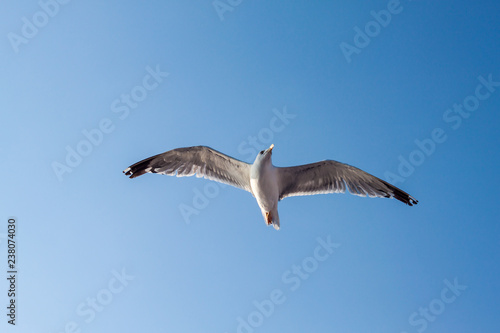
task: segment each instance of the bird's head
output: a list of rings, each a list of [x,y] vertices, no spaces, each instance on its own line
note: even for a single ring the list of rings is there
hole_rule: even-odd
[[[271,161],[272,151],[274,147],[274,144],[273,144],[267,149],[263,150],[258,153],[254,162],[254,164],[270,163]]]

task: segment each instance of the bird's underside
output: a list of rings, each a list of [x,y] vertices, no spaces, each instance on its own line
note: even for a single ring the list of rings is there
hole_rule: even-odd
[[[134,178],[147,173],[155,173],[181,177],[194,175],[234,186],[246,190],[256,197],[266,224],[273,224],[274,228],[279,229],[279,218],[277,208],[278,201],[290,196],[295,196],[331,193],[343,193],[348,191],[353,195],[375,197],[394,198],[410,206],[419,203],[416,199],[407,193],[391,184],[355,167],[339,162],[330,160],[304,165],[288,167],[273,167],[271,160],[272,151],[274,144],[269,149],[261,151],[252,165],[233,158],[206,146],[199,146],[174,149],[161,154],[150,157],[132,165],[123,172],[128,176]]]

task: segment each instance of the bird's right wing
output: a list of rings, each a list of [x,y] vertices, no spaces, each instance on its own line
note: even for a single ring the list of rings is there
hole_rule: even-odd
[[[278,168],[278,172],[280,191],[279,200],[291,196],[309,195],[325,193],[333,193],[338,192],[345,193],[347,188],[351,194],[361,196],[394,198],[402,202],[411,206],[418,202],[415,198],[398,188],[382,180],[355,167],[346,164],[331,160],[327,160],[310,164],[291,167]]]
[[[250,176],[250,164],[238,160],[205,146],[190,147],[174,149],[161,154],[150,157],[132,165],[123,171],[129,178],[134,178],[147,173],[156,173],[170,175],[179,177],[196,175],[198,177],[202,177],[231,185],[245,190],[251,193]]]

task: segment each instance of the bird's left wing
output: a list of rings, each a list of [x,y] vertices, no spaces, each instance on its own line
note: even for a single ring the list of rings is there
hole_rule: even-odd
[[[331,160],[326,160],[319,162],[310,164],[291,167],[278,168],[278,175],[280,191],[279,200],[291,196],[309,195],[326,193],[345,192],[347,188],[351,194],[362,196],[377,197],[392,197],[402,202],[411,206],[418,202],[415,198],[398,188],[382,180],[355,167],[346,164]]]
[[[191,147],[174,149],[161,154],[150,157],[132,165],[123,171],[129,178],[134,178],[147,173],[156,173],[170,175],[179,177],[196,175],[198,177],[202,177],[231,185],[245,190],[251,193],[250,176],[250,164],[241,161],[233,158],[206,146]]]

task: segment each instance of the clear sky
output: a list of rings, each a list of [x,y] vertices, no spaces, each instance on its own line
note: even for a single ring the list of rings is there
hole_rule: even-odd
[[[0,268],[7,277],[7,218],[16,217],[16,328],[7,323],[9,281],[0,282],[0,332],[409,332],[498,332],[500,255],[498,184],[500,100],[500,5],[498,1],[292,1],[209,0],[201,1],[29,1],[4,1],[0,15],[0,90],[2,171],[0,177]],[[273,162],[279,167],[331,159],[351,164],[399,186],[420,201],[414,208],[396,201],[337,194],[287,198],[280,203],[281,231],[266,227],[255,199],[247,192],[201,179],[146,175],[130,181],[121,171],[138,160],[178,147],[205,145],[251,163],[257,151],[274,143]]]

